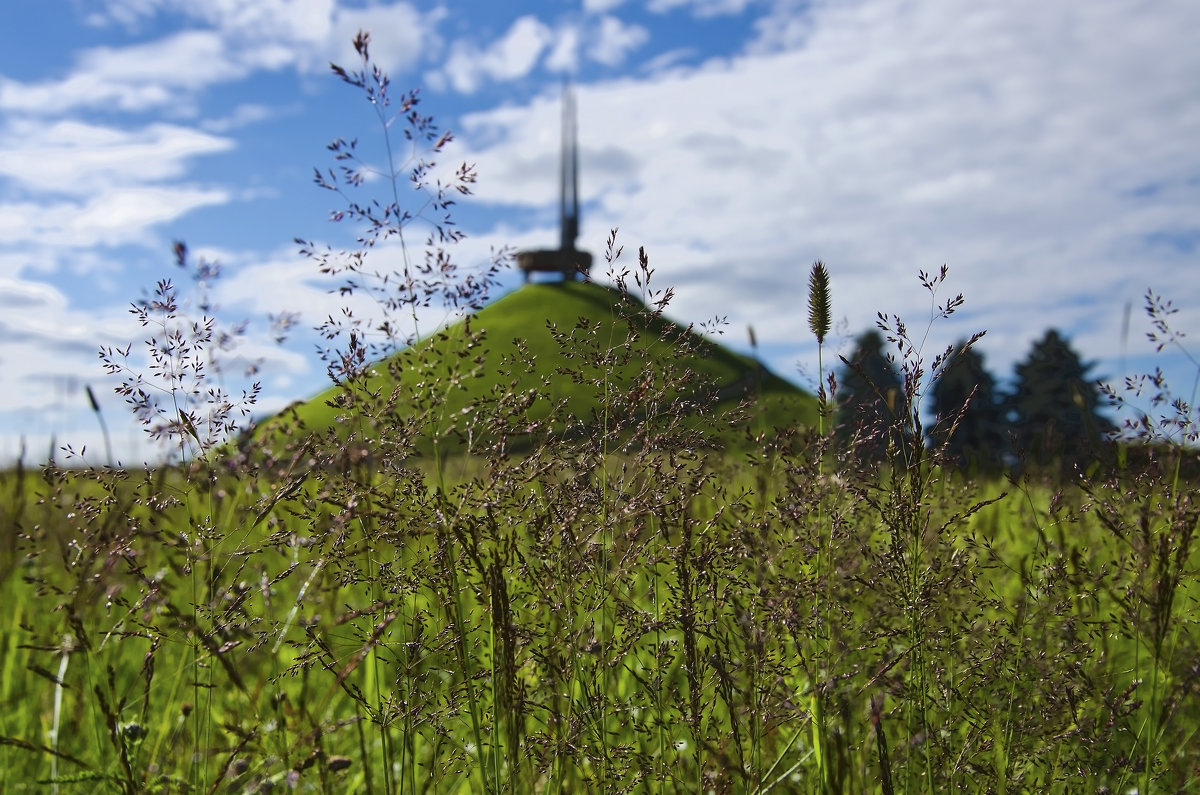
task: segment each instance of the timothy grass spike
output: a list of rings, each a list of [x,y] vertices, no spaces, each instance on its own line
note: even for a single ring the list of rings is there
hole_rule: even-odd
[[[822,261],[818,260],[813,263],[810,273],[809,284],[809,325],[817,340],[819,345],[823,345],[825,339],[831,327],[831,304],[828,272]]]

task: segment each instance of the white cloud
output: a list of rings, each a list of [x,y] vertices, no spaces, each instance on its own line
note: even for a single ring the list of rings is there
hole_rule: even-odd
[[[646,60],[639,62],[639,71],[642,75],[654,77],[664,77],[669,73],[688,69],[683,63],[697,57],[698,53],[697,48],[688,47],[669,50],[662,52]]]
[[[424,13],[411,3],[369,3],[360,7],[347,7],[333,0],[214,0],[200,4],[187,0],[163,0],[158,3],[123,4],[127,15],[151,16],[163,12],[181,13],[218,31],[240,61],[266,68],[294,67],[307,72],[324,72],[330,60],[349,66],[357,60],[351,42],[358,30],[374,32],[371,50],[373,60],[388,72],[410,67],[439,43],[435,25],[444,15],[444,11],[436,8]]]
[[[347,66],[354,62],[355,54],[350,43],[359,29],[373,33],[371,48],[372,61],[395,77],[398,71],[411,69],[430,53],[439,51],[442,45],[436,26],[446,15],[444,9],[436,7],[424,13],[408,3],[396,3],[389,5],[372,5],[359,9],[337,9],[319,47],[315,52],[307,51],[300,44],[295,47],[302,56],[307,52],[306,70],[323,74],[331,61]]]
[[[606,15],[596,18],[589,18],[578,24],[561,24],[549,37],[548,51],[542,64],[548,71],[572,73],[578,69],[581,51],[585,51],[587,58],[610,67],[620,66],[631,52],[645,45],[650,39],[650,34],[645,28],[635,24],[628,24],[613,16]],[[460,63],[455,63],[452,55],[452,64],[463,77],[454,85],[461,90],[475,90],[481,83],[475,76],[487,71],[480,64],[488,59],[477,52]],[[534,63],[528,63],[526,72],[533,67]],[[526,71],[513,76],[522,77]]]
[[[577,26],[568,25],[559,28],[556,32],[554,43],[545,60],[545,65],[548,70],[559,72],[574,72],[578,67],[581,32]]]
[[[517,19],[500,39],[483,48],[464,41],[455,42],[445,65],[438,75],[460,93],[472,93],[489,81],[505,81],[526,76],[531,72],[544,52],[554,40],[554,32],[534,16],[526,15]]]
[[[177,125],[153,124],[141,129],[130,130],[75,121],[61,121],[48,124],[18,119],[0,130],[0,175],[16,180],[28,190],[83,196],[114,187],[177,178],[185,174],[190,160],[196,156],[227,151],[233,147],[233,141]]]
[[[6,384],[19,387],[0,390],[0,412],[35,410],[54,405],[58,397],[54,392],[65,384],[80,382],[80,373],[94,373],[98,382],[103,375],[97,361],[97,350],[101,344],[115,344],[137,333],[137,324],[122,309],[100,312],[92,311],[84,312],[70,306],[66,297],[57,287],[44,281],[0,278],[0,303],[3,307],[0,329],[6,343],[0,351],[0,364],[4,367]]]
[[[753,24],[758,39],[749,46],[750,51],[769,51],[803,47],[814,29],[814,20],[818,15],[811,0],[775,0],[766,14],[756,19]],[[822,10],[820,13],[823,19],[828,15],[829,11]]]
[[[143,19],[153,15],[162,3],[158,0],[108,0],[102,3],[96,3],[85,18],[86,23],[95,27],[106,27],[115,23],[134,30]]]
[[[649,0],[648,9],[655,13],[665,13],[681,7],[687,8],[696,16],[701,18],[740,13],[754,0]]]
[[[648,31],[641,26],[625,23],[613,16],[603,16],[588,48],[588,54],[592,59],[608,66],[616,66],[623,62],[629,53],[646,43],[650,37]]]
[[[222,118],[206,119],[199,124],[205,131],[213,133],[225,133],[239,128],[275,118],[285,114],[295,114],[299,109],[299,105],[292,104],[282,109],[256,103],[243,103],[234,108],[230,114]]]
[[[612,10],[623,4],[626,0],[583,0],[583,7],[586,12],[591,13],[602,14]]]
[[[0,76],[0,109],[33,115],[54,116],[76,109],[115,109],[129,112],[171,107],[188,113],[196,94],[211,85],[235,81],[260,70],[273,71],[292,68],[304,73],[325,72],[331,59],[352,67],[357,58],[350,43],[358,29],[388,32],[371,48],[374,61],[388,72],[410,67],[439,43],[435,25],[444,13],[437,9],[424,14],[406,3],[340,9],[332,0],[262,0],[252,3],[228,1],[196,3],[186,0],[163,0],[159,2],[110,2],[107,16],[96,16],[97,21],[112,19],[130,25],[160,13],[176,12],[211,26],[207,29],[187,30],[150,41],[118,47],[99,47],[84,51],[69,74],[59,79],[27,83]]]
[[[446,13],[440,7],[423,13],[413,4],[405,2],[371,3],[358,7],[346,7],[335,0],[212,0],[202,3],[186,0],[108,0],[106,18],[134,27],[143,20],[165,13],[176,13],[209,26],[235,45],[231,48],[250,63],[272,64],[275,69],[291,64],[304,71],[324,71],[330,59],[348,66],[356,57],[350,43],[358,30],[373,31],[377,35],[372,47],[372,58],[387,71],[410,67],[432,48],[440,45],[435,26]]]
[[[219,35],[210,31],[187,31],[148,43],[119,48],[101,47],[84,52],[74,70],[65,78],[28,84],[0,77],[0,109],[35,115],[60,115],[71,110],[82,108],[136,111],[186,102],[189,93],[211,84],[241,78],[251,66],[234,58]]]
[[[148,228],[173,221],[198,208],[227,203],[233,198],[226,190],[178,186],[165,187],[135,186],[104,191],[84,201],[18,202],[0,203],[0,240],[7,246],[53,242],[54,246],[87,248],[144,242]]]

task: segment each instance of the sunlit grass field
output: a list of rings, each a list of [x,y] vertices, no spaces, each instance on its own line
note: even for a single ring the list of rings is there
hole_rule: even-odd
[[[700,446],[692,424],[639,415],[602,432],[559,438],[551,422],[541,443],[509,456],[494,436],[469,456],[395,458],[291,442],[302,456],[229,457],[153,471],[29,470],[5,474],[0,689],[0,790],[19,791],[256,792],[289,787],[312,792],[701,792],[1179,791],[1195,784],[1197,768],[1195,517],[1189,493],[1160,472],[1059,487],[1033,477],[979,482],[924,464],[906,471],[831,454],[813,429],[760,429],[749,409],[742,432],[760,445],[750,452]],[[540,418],[515,411],[504,422],[536,427]]]

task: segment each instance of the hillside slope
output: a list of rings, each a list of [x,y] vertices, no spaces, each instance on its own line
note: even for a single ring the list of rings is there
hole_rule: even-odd
[[[756,363],[674,323],[611,288],[573,281],[527,284],[465,319],[370,367],[349,389],[337,385],[261,424],[260,428],[293,428],[309,434],[333,431],[341,438],[373,439],[386,429],[417,428],[416,437],[446,438],[500,433],[517,438],[532,427],[559,433],[579,433],[595,427],[624,428],[658,414],[691,415],[690,426],[716,431],[729,427],[730,411],[746,397],[754,397],[753,420],[766,426],[815,423],[816,399]]]

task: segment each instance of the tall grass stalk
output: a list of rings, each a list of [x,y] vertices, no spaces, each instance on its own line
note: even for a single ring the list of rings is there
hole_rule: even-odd
[[[819,260],[814,262],[810,271],[808,284],[809,328],[817,341],[818,355],[817,397],[818,403],[818,431],[816,449],[818,477],[825,478],[825,420],[834,397],[832,380],[827,393],[824,369],[824,341],[832,325],[832,306],[829,274],[823,262]],[[810,697],[812,728],[812,743],[816,759],[821,789],[826,792],[831,786],[830,767],[831,762],[827,755],[828,749],[824,698],[822,683],[828,673],[830,644],[827,639],[820,661],[820,667],[813,672],[816,678],[810,683]],[[822,622],[827,631],[831,624],[831,589],[833,574],[831,557],[834,540],[832,522],[827,535],[823,534],[817,553],[816,577],[826,584],[823,602],[826,607]],[[823,500],[818,503],[817,523],[821,527],[825,526],[826,505]]]

